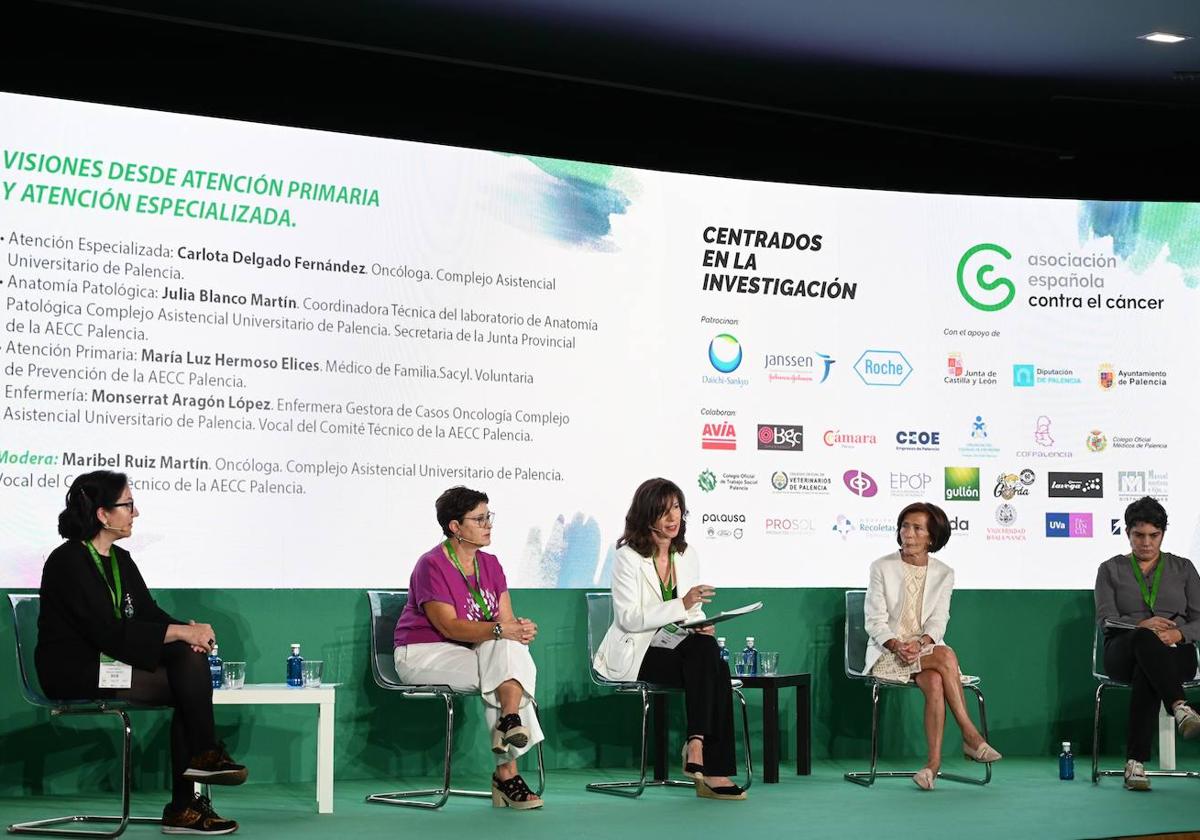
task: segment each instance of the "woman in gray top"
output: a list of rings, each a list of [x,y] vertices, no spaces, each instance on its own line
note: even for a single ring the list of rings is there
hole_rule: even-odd
[[[1167,524],[1167,512],[1156,499],[1145,497],[1130,504],[1125,511],[1126,530],[1132,551],[1106,560],[1099,568],[1095,586],[1096,618],[1104,628],[1104,665],[1109,676],[1132,685],[1126,748],[1125,787],[1131,790],[1150,790],[1143,764],[1150,756],[1159,703],[1176,718],[1179,731],[1186,739],[1200,736],[1200,716],[1186,703],[1181,683],[1194,678],[1197,672],[1196,641],[1200,639],[1200,576],[1190,560],[1160,551]]]

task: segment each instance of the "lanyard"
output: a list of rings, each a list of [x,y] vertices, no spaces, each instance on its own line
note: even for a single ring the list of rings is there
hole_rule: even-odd
[[[101,557],[90,541],[84,543],[88,550],[105,585],[109,589],[115,618],[120,620],[122,616],[119,607],[122,597],[122,583],[114,547],[110,547],[110,552],[109,556],[113,580],[115,585],[115,591],[104,574]]]
[[[461,574],[471,596],[479,608],[485,621],[493,621],[493,615],[491,610],[480,591],[481,583],[477,554],[474,560],[474,575],[477,587],[472,587],[466,574],[457,556],[451,541],[447,539],[443,544],[454,565]]]
[[[657,566],[655,567],[656,577],[658,580],[660,591],[664,603],[674,598],[677,587],[677,583],[675,575],[675,552],[669,552],[669,562],[670,568],[668,577],[673,583],[669,586],[657,573]]]
[[[1156,602],[1162,574],[1162,556],[1160,552],[1153,578],[1152,586],[1148,589],[1147,584],[1133,553],[1130,553],[1131,564],[1142,595],[1142,599],[1152,612]]]

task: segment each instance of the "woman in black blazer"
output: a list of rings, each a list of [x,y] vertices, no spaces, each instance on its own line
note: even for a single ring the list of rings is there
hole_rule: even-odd
[[[125,474],[102,470],[78,476],[70,486],[57,528],[66,541],[45,560],[40,591],[39,636],[34,658],[43,692],[54,699],[113,699],[174,707],[171,734],[173,798],[163,811],[163,833],[229,834],[237,829],[237,822],[217,816],[207,798],[193,794],[193,783],[240,784],[247,778],[246,768],[233,762],[215,738],[212,705],[212,688],[207,656],[216,642],[211,625],[177,620],[157,606],[129,554],[114,542],[131,535],[138,513]],[[117,661],[105,667],[102,656]],[[102,678],[106,684],[126,687],[100,687]]]

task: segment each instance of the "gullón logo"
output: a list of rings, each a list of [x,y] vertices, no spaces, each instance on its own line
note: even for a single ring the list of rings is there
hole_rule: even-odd
[[[944,467],[945,501],[980,501],[980,471],[978,467]]]
[[[1016,294],[1015,284],[1005,276],[991,276],[996,270],[993,263],[998,255],[1007,261],[1012,259],[1011,252],[998,244],[982,243],[969,248],[960,258],[957,268],[957,286],[964,300],[973,307],[981,311],[990,312],[1001,310],[1011,304]]]

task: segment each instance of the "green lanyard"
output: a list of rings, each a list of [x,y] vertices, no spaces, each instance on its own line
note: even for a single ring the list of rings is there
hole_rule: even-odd
[[[480,591],[481,582],[477,555],[474,559],[474,575],[477,587],[472,587],[466,574],[456,554],[451,542],[448,538],[443,544],[451,560],[462,576],[470,594],[482,613],[485,621],[493,621],[493,615],[491,610]]]
[[[657,566],[655,569],[658,580],[661,595],[664,602],[673,599],[677,590],[675,574],[675,552],[669,552],[669,561],[670,567],[669,578],[673,584],[669,586],[662,578],[657,576]]]
[[[1133,553],[1129,555],[1135,577],[1139,585],[1143,600],[1152,612],[1156,603],[1163,567],[1161,552],[1158,559],[1151,588],[1147,589],[1147,584]]]
[[[122,600],[122,583],[114,547],[110,547],[110,552],[109,556],[113,580],[115,584],[115,591],[104,574],[101,557],[90,541],[84,543],[88,550],[105,585],[109,589],[115,618],[119,620],[122,618],[119,605]]]

